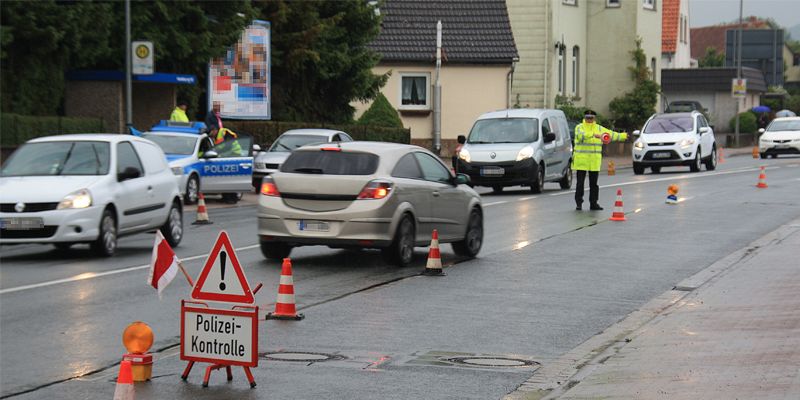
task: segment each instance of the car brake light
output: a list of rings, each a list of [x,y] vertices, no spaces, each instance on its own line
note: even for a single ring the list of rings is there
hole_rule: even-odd
[[[320,149],[323,151],[336,151],[340,152],[341,150],[341,148],[337,147],[324,147]]]
[[[391,192],[393,186],[392,182],[375,180],[369,182],[361,191],[356,199],[382,199],[388,196]]]
[[[278,190],[276,185],[271,177],[268,176],[263,178],[261,189],[261,194],[268,196],[275,196],[280,197],[280,193]]]

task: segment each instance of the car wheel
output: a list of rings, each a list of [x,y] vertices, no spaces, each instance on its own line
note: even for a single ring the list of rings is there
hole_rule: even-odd
[[[657,174],[661,172],[661,167],[659,166],[653,166],[652,168],[651,166],[651,171],[653,174]]]
[[[531,184],[531,192],[535,194],[541,193],[543,187],[544,181],[544,167],[538,164],[536,173],[537,175],[535,180]]]
[[[261,251],[265,258],[272,260],[281,260],[289,256],[293,248],[287,244],[283,243],[275,242],[270,242],[260,241],[260,247]]]
[[[777,159],[778,157],[778,155],[777,154],[773,154],[770,156],[774,159]]]
[[[492,188],[493,192],[497,194],[498,193],[502,193],[504,187],[499,185],[493,185]]]
[[[717,152],[716,147],[712,147],[712,151],[710,156],[708,160],[707,160],[705,164],[706,166],[706,170],[711,171],[715,170],[717,165],[718,160],[717,159]]]
[[[55,243],[53,244],[56,249],[60,251],[68,251],[74,243],[70,242],[62,242],[58,243]]]
[[[633,165],[633,170],[635,175],[642,175],[644,172],[644,168],[641,164],[641,163],[634,162]]]
[[[114,214],[110,209],[104,210],[100,221],[98,238],[93,242],[91,244],[91,250],[100,257],[109,257],[113,255],[117,247],[117,229],[116,220]]]
[[[160,229],[160,231],[171,247],[177,247],[181,242],[183,234],[183,221],[181,208],[177,202],[173,202],[166,221]]]
[[[698,147],[696,153],[695,159],[690,167],[690,171],[693,172],[698,172],[700,171],[701,163],[701,151],[700,147]]]
[[[415,229],[413,220],[409,214],[405,214],[400,221],[392,242],[388,248],[382,249],[382,254],[387,262],[403,267],[410,265],[413,260],[415,241]]]
[[[227,203],[232,204],[236,204],[242,197],[242,193],[226,193],[222,194],[222,200]]]
[[[452,243],[452,247],[455,253],[460,256],[472,258],[476,256],[481,249],[483,238],[483,222],[481,214],[478,210],[472,210],[469,217],[466,234],[463,240]]]
[[[760,153],[760,158],[763,159],[767,159],[768,157],[768,155],[764,153]]]
[[[199,185],[199,180],[197,175],[192,174],[187,182],[186,187],[186,191],[184,197],[184,202],[187,204],[195,204],[198,200],[200,188]]]
[[[566,169],[565,173],[561,180],[559,182],[561,190],[562,189],[570,189],[572,184],[573,174],[570,166],[569,165]]]

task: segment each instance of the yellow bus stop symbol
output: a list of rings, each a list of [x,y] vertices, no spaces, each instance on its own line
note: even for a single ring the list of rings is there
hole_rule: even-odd
[[[140,45],[136,47],[135,52],[138,57],[143,59],[148,57],[150,53],[149,49],[146,45],[142,44],[140,44]]]

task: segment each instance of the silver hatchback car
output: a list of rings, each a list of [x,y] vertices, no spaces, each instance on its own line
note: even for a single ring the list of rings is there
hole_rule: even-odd
[[[452,243],[454,251],[460,256],[473,257],[480,251],[483,239],[483,212],[480,196],[468,186],[469,178],[465,175],[454,176],[441,160],[430,152],[418,146],[376,142],[344,142],[306,146],[294,151],[277,172],[264,178],[261,186],[258,209],[258,232],[262,252],[267,259],[280,259],[289,255],[293,247],[305,245],[326,245],[336,248],[356,247],[381,249],[387,261],[404,267],[412,262],[414,246],[427,246],[432,238],[432,231],[437,228],[440,242]]]

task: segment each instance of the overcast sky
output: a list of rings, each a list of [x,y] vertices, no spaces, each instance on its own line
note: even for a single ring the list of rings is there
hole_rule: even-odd
[[[690,14],[690,27],[698,27],[714,25],[723,22],[738,21],[739,15],[739,0],[689,0]],[[752,15],[764,18],[772,18],[784,28],[789,28],[800,23],[800,0],[743,0],[743,17]]]

